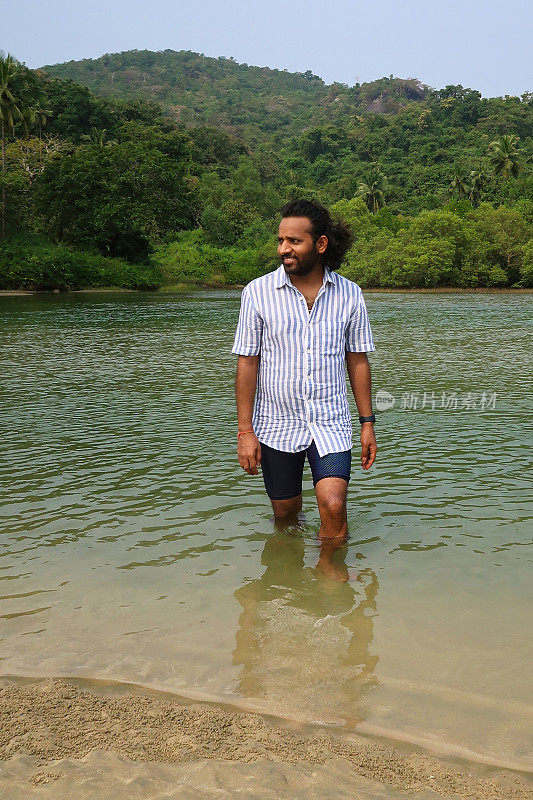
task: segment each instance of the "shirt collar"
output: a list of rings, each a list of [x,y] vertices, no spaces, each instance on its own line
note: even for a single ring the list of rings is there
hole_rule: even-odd
[[[293,285],[282,264],[277,270],[276,279],[276,288],[280,288],[285,285],[293,286]],[[326,266],[324,270],[324,278],[323,285],[328,282],[334,284],[333,272]]]

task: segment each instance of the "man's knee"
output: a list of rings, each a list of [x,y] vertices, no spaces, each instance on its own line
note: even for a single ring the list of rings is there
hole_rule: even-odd
[[[320,510],[327,514],[331,518],[336,519],[343,518],[346,514],[346,500],[345,496],[333,493],[328,493],[320,499],[319,504]]]

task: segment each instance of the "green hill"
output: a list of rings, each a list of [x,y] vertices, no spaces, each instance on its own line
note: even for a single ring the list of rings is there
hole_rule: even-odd
[[[0,286],[15,288],[26,286],[69,288],[113,283],[126,286],[153,287],[162,282],[244,283],[276,264],[275,235],[279,208],[288,198],[301,196],[318,198],[352,226],[355,242],[342,269],[364,286],[531,286],[533,282],[533,94],[491,99],[461,85],[432,90],[413,79],[386,78],[353,87],[325,83],[311,72],[295,73],[237,64],[233,59],[212,59],[193,53],[134,51],[34,70],[12,63],[9,89],[24,112],[6,132],[6,167],[1,176],[5,197],[6,243],[0,246]]]
[[[114,54],[107,54],[97,59],[88,59],[43,67],[51,76],[71,79],[102,96],[125,99],[144,99],[160,103],[176,121],[191,124],[208,124],[252,138],[275,132],[299,133],[305,126],[314,126],[329,122],[340,125],[356,113],[396,112],[409,103],[424,100],[429,90],[415,79],[386,78],[352,87],[339,83],[328,85],[310,71],[299,73],[241,64],[230,58],[212,58],[193,52],[168,50],[157,52],[135,50]]]
[[[188,51],[140,51],[136,50],[45,67],[48,75],[77,82],[109,102],[142,102],[159,106],[168,119],[192,132],[204,125],[243,144],[255,173],[253,180],[269,188],[278,201],[262,203],[268,215],[282,196],[309,193],[327,203],[354,196],[362,182],[373,181],[377,172],[386,176],[386,202],[392,213],[413,213],[442,206],[448,201],[455,167],[468,183],[471,173],[492,171],[487,159],[489,143],[505,134],[518,137],[519,180],[480,180],[483,191],[474,198],[474,205],[481,199],[502,203],[532,196],[533,93],[502,98],[482,98],[478,91],[455,85],[433,90],[414,79],[388,77],[350,87],[339,83],[328,85],[311,72],[295,73],[237,63],[234,59],[212,58]],[[459,186],[457,196],[464,194]]]

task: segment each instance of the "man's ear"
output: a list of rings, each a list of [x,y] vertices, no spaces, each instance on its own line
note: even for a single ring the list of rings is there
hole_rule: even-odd
[[[322,235],[317,239],[316,243],[317,251],[319,254],[323,254],[326,250],[328,245],[328,239],[326,235]]]

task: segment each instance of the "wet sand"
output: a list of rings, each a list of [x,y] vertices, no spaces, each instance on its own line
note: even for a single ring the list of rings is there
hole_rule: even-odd
[[[86,800],[130,798],[209,798],[213,797],[274,798],[335,798],[400,800],[409,797],[430,800],[445,797],[491,800],[523,800],[531,795],[531,784],[526,775],[480,765],[441,759],[414,748],[400,748],[372,738],[337,733],[328,728],[297,725],[256,714],[244,713],[210,703],[191,703],[169,695],[108,686],[88,688],[79,681],[54,679],[36,680],[4,678],[0,682],[0,797],[9,800],[37,797],[58,800],[82,796]]]

